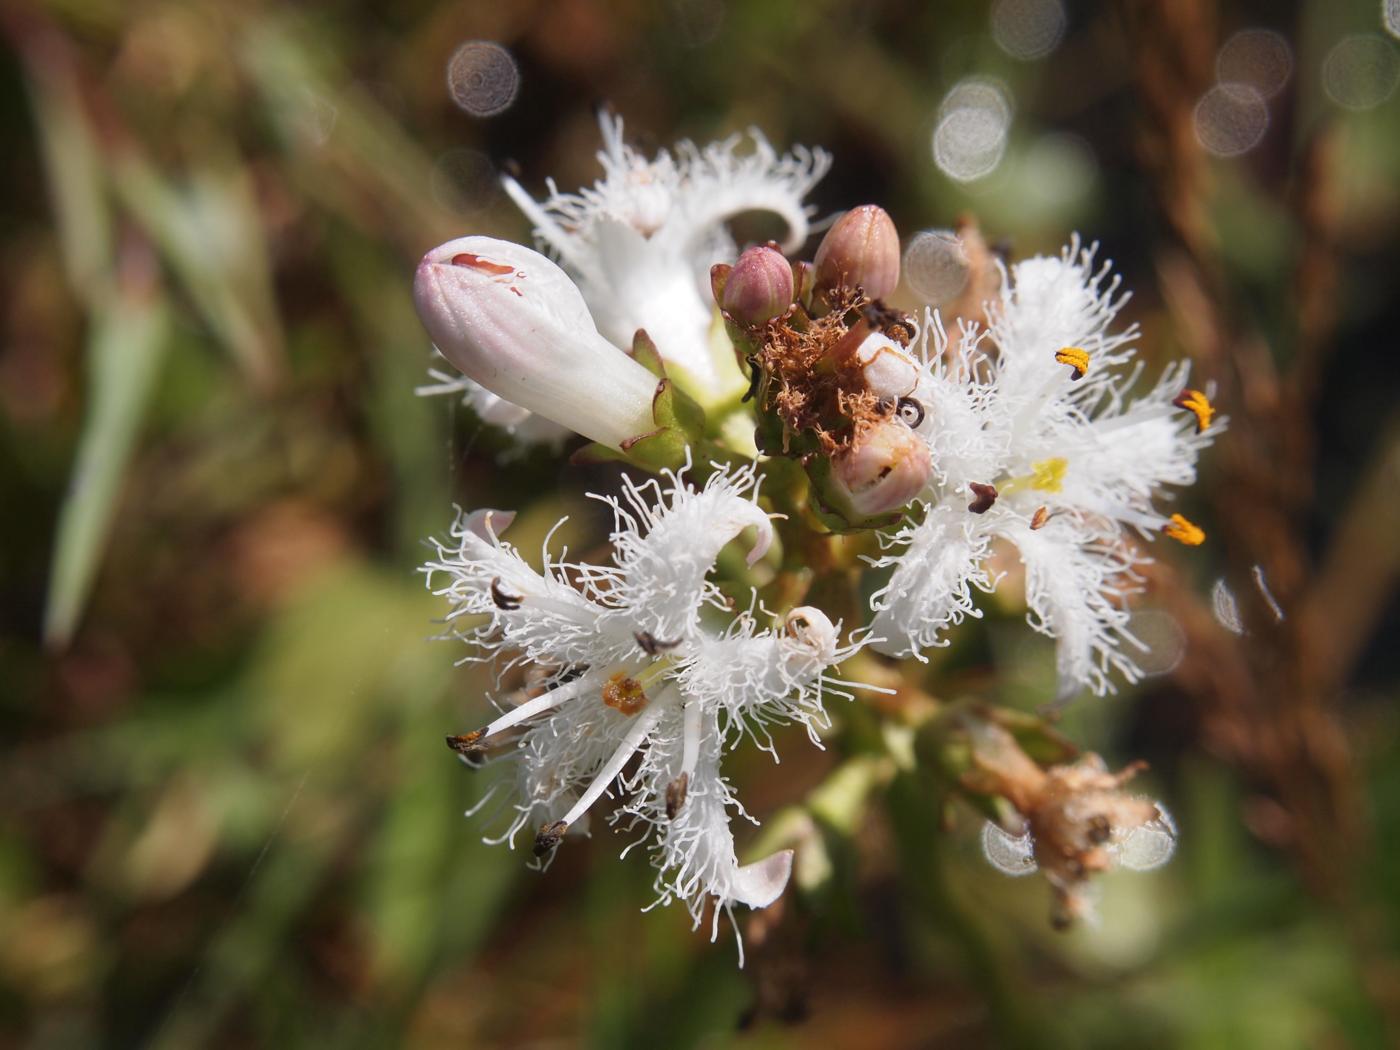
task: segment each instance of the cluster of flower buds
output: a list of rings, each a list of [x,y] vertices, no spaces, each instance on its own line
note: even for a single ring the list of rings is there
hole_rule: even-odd
[[[845,213],[825,235],[812,262],[789,263],[773,244],[747,249],[733,266],[716,265],[711,272],[712,289],[738,354],[749,374],[759,416],[757,445],[765,453],[798,459],[811,479],[812,504],[828,526],[841,530],[889,523],[926,486],[932,467],[928,446],[915,432],[925,414],[915,395],[920,369],[907,348],[914,326],[906,316],[883,303],[900,281],[900,242],[894,224],[884,209],[868,204]]]

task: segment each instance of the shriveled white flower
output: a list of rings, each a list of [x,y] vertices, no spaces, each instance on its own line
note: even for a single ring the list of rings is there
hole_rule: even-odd
[[[539,245],[554,254],[579,284],[601,332],[619,346],[629,347],[637,329],[646,329],[678,383],[705,407],[742,394],[746,385],[711,302],[709,271],[714,263],[733,260],[737,249],[725,223],[740,213],[771,212],[788,227],[783,249],[793,251],[808,238],[811,210],[802,200],[831,164],[826,152],[798,147],[781,157],[757,129],[750,129],[751,151],[740,153],[740,135],[700,148],[686,140],[649,161],[624,142],[622,119],[605,112],[600,117],[604,146],[597,156],[604,170],[603,179],[574,193],[561,193],[551,179],[548,198],[538,203],[513,179],[505,178],[506,190],[534,225]]]
[[[836,627],[816,608],[789,611],[780,629],[760,629],[752,612],[742,613],[721,630],[705,622],[724,618],[728,605],[708,576],[723,546],[751,529],[750,565],[764,555],[774,534],[768,517],[755,501],[757,484],[753,468],[717,472],[699,489],[678,473],[637,485],[625,481],[622,499],[607,498],[615,516],[612,565],[577,564],[551,558],[546,546],[543,572],[535,572],[500,535],[513,516],[492,510],[459,516],[450,539],[424,568],[431,589],[452,601],[449,623],[476,650],[469,659],[502,658],[505,669],[524,663],[544,675],[542,690],[479,730],[448,740],[467,760],[498,744],[518,766],[518,790],[505,840],[513,841],[524,828],[536,832],[536,854],[546,857],[568,829],[580,828],[591,806],[610,789],[624,796],[613,817],[640,827],[655,856],[658,902],[683,899],[698,925],[707,897],[717,898],[716,918],[737,903],[766,908],[783,890],[792,864],[790,851],[745,866],[738,863],[728,821],[743,811],[719,768],[721,752],[748,735],[771,752],[770,724],[800,721],[812,737],[827,724],[822,695],[834,684],[823,672],[851,651],[838,645]]]
[[[1133,362],[1136,326],[1115,332],[1109,328],[1126,299],[1115,276],[1075,239],[1059,256],[1031,258],[1012,267],[999,299],[988,307],[989,331],[961,328],[951,344],[936,314],[925,314],[922,373],[900,412],[928,442],[934,466],[924,516],[901,527],[876,565],[894,569],[888,583],[873,596],[872,645],[895,655],[918,655],[928,647],[946,644],[945,629],[978,612],[973,590],[991,591],[997,583],[987,563],[996,539],[1014,544],[1024,565],[1030,624],[1055,639],[1061,698],[1087,687],[1099,695],[1114,690],[1113,672],[1132,682],[1141,676],[1134,654],[1146,648],[1129,632],[1126,597],[1140,586],[1136,569],[1148,560],[1130,534],[1150,540],[1161,531],[1190,544],[1204,535],[1180,515],[1165,516],[1155,505],[1165,487],[1193,483],[1198,452],[1213,439],[1212,410],[1203,392],[1185,390],[1189,366],[1173,364],[1147,394],[1129,397],[1142,366]]]

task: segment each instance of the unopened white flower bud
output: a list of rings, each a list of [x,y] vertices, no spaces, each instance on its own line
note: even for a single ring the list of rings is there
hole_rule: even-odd
[[[858,446],[842,453],[833,461],[832,477],[835,493],[846,506],[838,508],[851,520],[868,518],[897,511],[905,506],[926,487],[932,471],[931,455],[927,443],[905,423],[895,417],[869,428]]]
[[[495,394],[607,446],[619,447],[624,440],[654,430],[652,403],[658,380],[636,361],[601,336],[576,285],[556,264],[537,252],[510,242],[479,236],[453,240],[427,253],[417,269],[413,293],[419,316],[440,352],[460,371]]]

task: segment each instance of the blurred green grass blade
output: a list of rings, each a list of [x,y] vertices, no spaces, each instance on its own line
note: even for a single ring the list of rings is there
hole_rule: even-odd
[[[454,229],[461,219],[427,190],[434,183],[432,158],[374,98],[345,73],[342,65],[316,42],[314,28],[289,17],[251,22],[238,50],[240,61],[261,97],[269,119],[281,134],[289,166],[300,189],[320,205],[343,216],[352,225],[398,241],[412,258],[422,251],[425,241],[436,243],[443,229]],[[307,128],[330,125],[312,135]]]
[[[22,47],[37,136],[53,208],[58,237],[70,287],[89,306],[110,282],[112,246],[111,217],[103,183],[104,167],[84,109],[65,43],[56,37],[28,39]]]
[[[120,199],[159,248],[170,269],[188,293],[202,319],[230,351],[253,383],[264,390],[276,384],[282,372],[283,333],[273,296],[270,264],[261,218],[247,173],[235,165],[216,162],[196,173],[184,188],[176,185],[130,147],[117,158],[112,171],[113,185]]]
[[[90,383],[89,404],[70,485],[60,511],[46,605],[45,638],[49,646],[62,647],[71,639],[88,597],[113,516],[118,491],[157,376],[158,367],[168,341],[170,317],[164,294],[147,282],[128,283],[95,310],[87,354]]]

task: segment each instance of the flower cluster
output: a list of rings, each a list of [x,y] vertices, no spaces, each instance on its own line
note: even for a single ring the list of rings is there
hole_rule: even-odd
[[[865,649],[923,661],[1008,573],[995,570],[1004,549],[1020,556],[1030,626],[1056,640],[1060,701],[1087,689],[1100,695],[1143,675],[1129,621],[1149,542],[1161,535],[1195,546],[1205,533],[1164,501],[1195,478],[1197,457],[1221,429],[1207,390],[1189,388],[1183,363],[1138,393],[1137,327],[1114,328],[1125,299],[1108,265],[1075,238],[1062,253],[1002,266],[992,299],[950,333],[935,311],[915,318],[897,307],[901,244],[891,217],[873,204],[851,210],[832,223],[810,262],[788,259],[810,232],[805,196],[829,165],[825,153],[798,149],[781,158],[756,131],[745,153],[736,138],[704,149],[685,143],[648,161],[623,142],[621,121],[603,117],[602,181],[537,203],[512,179],[506,185],[546,253],[480,235],[457,238],[427,253],[414,280],[416,307],[438,350],[464,377],[434,370],[435,388],[464,394],[485,420],[544,438],[573,432],[592,442],[578,453],[652,472],[658,481],[620,481],[609,566],[550,559],[536,573],[501,536],[512,516],[487,510],[461,516],[425,571],[434,590],[450,600],[453,630],[505,673],[527,664],[530,681],[487,726],[448,740],[469,765],[493,755],[516,763],[518,781],[505,841],[531,832],[545,859],[609,791],[620,797],[611,817],[640,828],[655,857],[659,900],[683,899],[698,924],[707,901],[765,907],[784,890],[792,862],[786,851],[740,865],[729,823],[742,810],[720,768],[721,755],[747,737],[776,754],[768,725],[801,722],[817,744],[835,665]],[[1060,920],[1083,913],[1085,879],[1115,863],[1133,867],[1150,835],[1175,839],[1164,810],[1128,794],[1094,755],[1043,767],[1025,759],[986,761],[956,789],[1000,799],[1022,817],[1024,836],[988,831],[1010,868],[1039,866],[1055,889]],[[725,220],[758,209],[782,218],[789,236],[738,253]],[[848,643],[812,597],[849,587],[842,609],[862,608]],[[751,530],[746,570],[720,551]],[[767,580],[777,615],[766,613],[753,588]],[[729,594],[754,594],[744,612],[716,584],[722,575]]]

